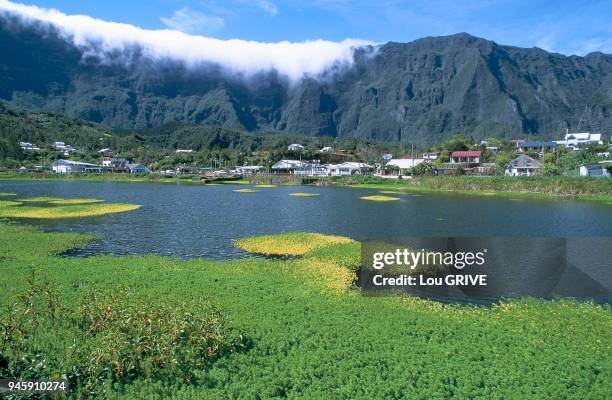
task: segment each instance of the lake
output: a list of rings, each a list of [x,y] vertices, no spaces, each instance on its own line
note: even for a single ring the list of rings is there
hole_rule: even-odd
[[[20,197],[45,196],[69,198],[94,198],[108,201],[133,203],[143,205],[138,211],[97,217],[29,222],[46,230],[88,232],[98,234],[102,238],[73,255],[110,254],[140,254],[151,253],[187,258],[199,257],[219,259],[244,255],[232,246],[232,240],[242,237],[293,231],[306,231],[347,236],[359,240],[384,237],[435,236],[583,236],[612,236],[612,206],[605,204],[572,200],[534,200],[439,193],[390,195],[400,197],[401,201],[381,203],[361,200],[360,196],[379,194],[377,190],[345,188],[280,186],[275,188],[262,188],[258,193],[233,193],[233,189],[246,187],[239,185],[207,186],[183,184],[54,181],[46,182],[0,181],[0,192],[15,192]],[[291,197],[292,192],[309,192],[321,194],[317,197]]]

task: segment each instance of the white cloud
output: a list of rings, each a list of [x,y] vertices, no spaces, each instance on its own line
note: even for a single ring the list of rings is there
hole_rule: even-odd
[[[274,16],[279,13],[278,12],[278,8],[275,4],[270,2],[266,0],[259,0],[258,3],[259,8],[263,10],[265,12],[273,16]]]
[[[124,52],[134,46],[139,46],[144,54],[154,60],[171,59],[180,60],[190,67],[196,67],[205,63],[213,63],[218,64],[231,73],[239,74],[248,77],[260,73],[274,70],[295,82],[305,76],[318,76],[335,65],[350,66],[353,62],[353,55],[356,48],[375,44],[369,41],[349,39],[338,42],[318,40],[302,42],[290,42],[286,41],[270,43],[241,40],[221,40],[208,37],[191,35],[175,30],[146,30],[129,24],[110,22],[82,15],[67,15],[52,9],[47,9],[0,0],[0,12],[7,11],[21,16],[23,23],[37,24],[43,21],[56,26],[64,37],[85,51],[103,56],[108,53],[118,50]]]
[[[176,10],[172,16],[168,18],[160,18],[160,19],[164,25],[172,29],[187,33],[195,34],[198,33],[209,33],[221,30],[224,26],[224,21],[221,17],[213,15],[207,15],[203,13],[191,10],[184,6],[183,8]]]

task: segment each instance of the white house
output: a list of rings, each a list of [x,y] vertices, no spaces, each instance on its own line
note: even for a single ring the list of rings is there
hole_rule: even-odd
[[[327,166],[319,164],[306,164],[300,167],[294,169],[294,175],[309,176],[329,176],[329,171]]]
[[[370,174],[374,171],[374,167],[369,165],[365,163],[353,162],[345,162],[340,164],[329,164],[325,166],[329,172],[329,175],[334,176],[345,176],[359,174],[365,175]]]
[[[191,149],[178,149],[177,148],[176,153],[191,153],[194,151]]]
[[[125,169],[126,164],[128,164],[128,162],[126,159],[118,157],[103,157],[102,160],[102,166],[108,167],[112,167],[118,169]]]
[[[293,173],[296,168],[304,167],[307,164],[298,160],[281,160],[275,164],[271,167],[272,171],[278,173]]]
[[[425,160],[429,160],[432,161],[437,159],[439,155],[439,153],[437,152],[428,152],[422,154],[422,158]]]
[[[320,153],[333,153],[335,152],[334,148],[330,146],[326,146],[319,150]]]
[[[609,177],[611,176],[609,168],[612,168],[612,160],[604,160],[606,161],[601,161],[597,163],[585,165],[580,166],[579,172],[580,176],[605,177]]]
[[[40,150],[40,148],[34,144],[27,142],[19,142],[20,147],[22,150],[29,151],[35,151]]]
[[[387,162],[386,166],[389,167],[395,167],[399,169],[399,170],[403,170],[412,168],[420,164],[426,160],[423,158],[418,158],[410,159],[412,158],[407,158],[405,159],[392,159]]]
[[[59,159],[54,161],[52,165],[52,170],[56,173],[62,173],[69,174],[73,173],[94,172],[102,172],[103,167],[95,164],[88,163],[68,160]]]
[[[387,161],[391,160],[393,157],[394,156],[390,153],[385,153],[383,154],[382,154],[381,158],[383,159],[381,160]]]
[[[127,171],[133,174],[139,173],[143,174],[147,174],[151,172],[149,168],[142,164],[136,163],[127,163],[126,166]]]
[[[537,160],[525,154],[522,154],[511,160],[507,166],[505,171],[505,175],[514,176],[532,176],[538,174],[543,168],[543,164]]]
[[[264,167],[262,166],[237,166],[235,169],[237,174],[246,175],[254,175],[262,171]]]
[[[290,144],[287,149],[287,151],[299,152],[304,150],[304,146],[300,144]]]
[[[583,132],[581,133],[566,133],[564,139],[564,143],[565,147],[569,148],[573,148],[575,150],[582,146],[591,144],[598,145],[603,145],[602,136],[600,133],[595,134],[587,132]]]

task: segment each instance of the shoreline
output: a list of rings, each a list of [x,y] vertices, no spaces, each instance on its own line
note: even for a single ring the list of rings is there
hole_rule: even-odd
[[[576,200],[612,204],[612,181],[602,178],[598,179],[577,177],[431,177],[397,180],[385,179],[367,176],[351,176],[349,177],[314,178],[300,185],[292,182],[277,182],[277,186],[313,186],[346,187],[377,190],[395,190],[409,192],[458,194],[465,195],[501,197],[518,197],[522,199],[559,200]],[[106,174],[70,175],[64,176],[12,173],[0,173],[0,181],[59,181],[153,183],[199,185],[251,185],[255,186],[259,180],[247,179],[209,183],[180,177],[162,178],[158,176],[133,176],[121,174]],[[573,184],[588,185],[588,188],[572,187]],[[593,193],[584,193],[589,190]]]

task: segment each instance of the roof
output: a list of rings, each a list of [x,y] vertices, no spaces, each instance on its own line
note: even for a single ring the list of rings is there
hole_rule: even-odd
[[[297,160],[281,160],[275,164],[270,168],[275,169],[289,169],[303,166],[307,163]]]
[[[451,153],[450,157],[480,157],[481,155],[481,151],[453,151],[455,152]]]
[[[529,142],[519,143],[519,147],[527,148],[532,147],[556,147],[557,143],[553,141],[527,141]]]
[[[416,159],[395,159],[389,160],[389,162],[385,165],[389,166],[393,166],[397,167],[401,169],[406,169],[411,168],[425,161],[424,159],[418,159],[414,158]]]
[[[521,154],[510,161],[508,166],[516,168],[542,168],[543,164],[539,161],[525,154]]]
[[[373,167],[365,163],[355,162],[343,162],[345,163],[335,164],[329,164],[325,166],[328,168],[345,168],[352,169],[373,168]]]
[[[60,159],[56,160],[55,160],[53,164],[56,165],[71,165],[87,167],[99,167],[99,165],[88,163],[76,161]]]

